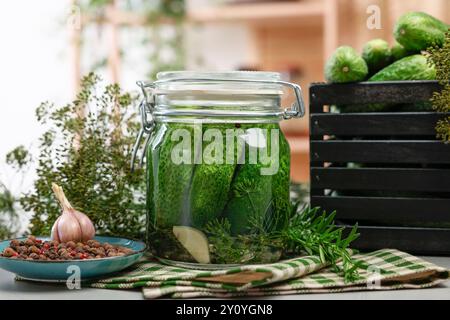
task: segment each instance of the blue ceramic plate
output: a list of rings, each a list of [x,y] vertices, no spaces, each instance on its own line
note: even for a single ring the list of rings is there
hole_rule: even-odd
[[[135,251],[135,253],[123,256],[101,258],[97,259],[76,260],[62,261],[50,261],[28,260],[12,259],[0,256],[0,268],[7,270],[23,278],[35,280],[47,281],[52,280],[67,280],[69,276],[73,275],[75,270],[80,272],[80,276],[82,280],[104,276],[116,272],[120,271],[130,266],[143,256],[146,247],[143,242],[120,238],[98,236],[94,239],[102,243],[107,242],[111,244],[126,247]],[[9,246],[10,240],[0,241],[0,253]],[[45,241],[51,240],[46,237],[36,237]]]

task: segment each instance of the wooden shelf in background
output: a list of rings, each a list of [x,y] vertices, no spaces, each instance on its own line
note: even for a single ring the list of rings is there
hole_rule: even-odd
[[[102,24],[109,24],[113,22],[117,25],[120,26],[132,27],[147,26],[150,24],[149,19],[146,15],[140,13],[113,8],[107,8],[103,14],[96,15],[92,14],[82,14],[82,23],[85,24],[95,23]],[[158,22],[163,23],[174,23],[174,19],[164,17],[158,19]]]
[[[218,22],[239,21],[251,23],[254,22],[290,22],[301,23],[303,18],[322,18],[324,11],[324,6],[322,1],[302,1],[278,2],[240,4],[231,4],[197,9],[193,12],[188,12],[188,19],[193,22],[205,23],[208,22]]]

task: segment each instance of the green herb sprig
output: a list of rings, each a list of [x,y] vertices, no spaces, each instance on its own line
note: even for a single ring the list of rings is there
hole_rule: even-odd
[[[207,226],[206,230],[209,239],[214,249],[214,255],[217,263],[239,263],[256,261],[269,262],[277,261],[282,253],[285,258],[303,254],[316,255],[320,257],[321,262],[333,266],[337,272],[344,276],[345,281],[350,281],[358,279],[358,266],[352,258],[349,246],[359,236],[356,224],[345,237],[344,229],[336,227],[334,222],[335,213],[328,214],[318,208],[302,207],[298,203],[292,207],[292,212],[283,217],[271,217],[272,222],[269,224],[265,221],[254,219],[251,227],[246,235],[232,236],[229,221],[225,219],[211,221]],[[337,266],[342,261],[342,267]]]
[[[435,92],[430,100],[433,106],[433,109],[438,112],[450,112],[450,82],[449,84],[450,76],[450,32],[446,32],[445,41],[443,47],[433,47],[428,49],[429,54],[428,57],[429,63],[434,64],[436,69],[436,75],[437,79],[444,88],[439,92]],[[436,127],[436,134],[437,138],[442,140],[443,142],[450,143],[450,116],[448,116],[438,121]]]
[[[231,234],[231,226],[230,222],[226,219],[216,219],[209,222],[206,227],[206,232],[211,235],[209,238],[210,242],[214,244],[214,252],[215,258],[217,263],[242,263],[246,258],[249,254],[249,248],[244,246],[243,242],[236,241],[234,237]]]
[[[300,210],[294,205],[293,215],[286,226],[280,232],[280,236],[287,252],[297,253],[300,252],[306,252],[311,255],[318,255],[323,263],[328,263],[334,267],[336,271],[343,274],[346,281],[356,280],[358,276],[357,271],[358,266],[353,260],[348,246],[360,235],[357,232],[357,225],[354,226],[346,237],[343,236],[344,229],[336,227],[334,222],[335,216],[335,212],[328,214],[318,208],[312,208],[306,207]],[[342,268],[338,267],[337,263],[342,260]]]

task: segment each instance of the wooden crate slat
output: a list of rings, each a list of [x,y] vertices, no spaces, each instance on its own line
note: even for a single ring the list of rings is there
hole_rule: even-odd
[[[442,89],[437,81],[392,81],[390,82],[365,82],[355,83],[337,84],[315,83],[310,86],[310,102],[316,106],[322,105],[343,104],[387,103],[410,103],[429,100],[433,93]],[[311,113],[319,111],[312,108]]]
[[[384,248],[393,248],[410,253],[415,254],[440,255],[450,255],[450,229],[440,228],[416,228],[394,227],[385,227],[359,226],[360,237],[351,244],[353,248],[369,251]],[[351,227],[346,227],[347,233]]]
[[[397,113],[360,113],[338,114],[331,113],[311,114],[311,135],[369,136],[371,135],[380,136],[436,136],[435,126],[438,120],[443,118],[445,115],[432,112],[419,112]]]
[[[421,163],[435,164],[450,163],[450,147],[440,141],[430,140],[407,140],[409,141],[396,140],[348,141],[330,140],[328,141],[311,141],[311,160],[315,161],[334,162],[351,162],[374,163],[402,163],[423,164]]]
[[[384,190],[442,192],[450,192],[450,169],[431,169],[409,168],[333,168],[311,167],[311,181],[315,188],[341,190]]]
[[[387,222],[394,220],[397,221],[403,221],[407,223],[411,221],[446,223],[450,223],[450,199],[430,198],[394,198],[382,197],[378,198],[343,196],[311,196],[311,203],[312,207],[319,206],[324,210],[328,212],[336,210],[337,214],[337,219],[366,220],[375,220]]]

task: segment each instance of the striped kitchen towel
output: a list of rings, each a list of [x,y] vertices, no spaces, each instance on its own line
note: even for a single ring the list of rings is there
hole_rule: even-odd
[[[383,249],[371,253],[359,254],[353,256],[358,265],[359,278],[351,282],[345,282],[343,278],[331,268],[321,263],[319,258],[314,256],[306,256],[264,265],[245,265],[222,270],[207,271],[190,269],[170,266],[155,262],[144,261],[137,264],[125,272],[117,276],[89,283],[90,287],[116,289],[123,289],[142,288],[144,296],[150,299],[162,297],[181,298],[216,297],[220,298],[231,297],[276,295],[308,293],[321,293],[366,290],[389,290],[407,288],[424,288],[434,286],[445,281],[449,278],[449,270],[438,266],[412,255],[393,249]]]

